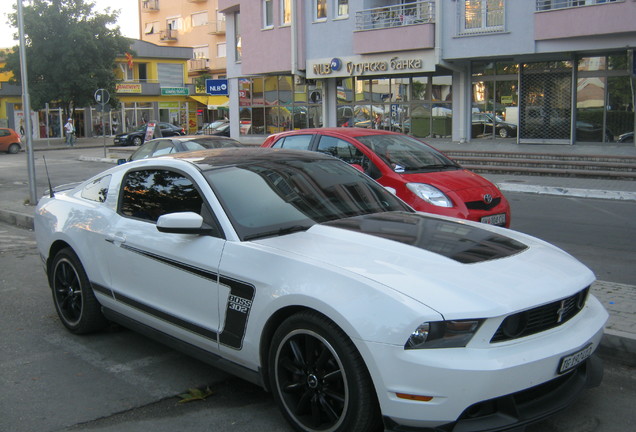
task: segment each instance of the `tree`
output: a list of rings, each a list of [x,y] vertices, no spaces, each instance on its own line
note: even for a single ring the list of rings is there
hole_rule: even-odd
[[[31,105],[36,109],[42,109],[47,102],[58,102],[63,108],[66,115],[70,115],[75,108],[92,104],[95,90],[105,87],[113,96],[116,81],[115,74],[115,59],[130,50],[130,40],[122,36],[116,23],[119,11],[112,12],[109,7],[102,13],[93,12],[94,3],[83,0],[32,0],[29,5],[23,7],[23,18],[29,90]],[[6,65],[2,70],[13,72],[13,83],[20,83],[20,64],[18,47],[14,47],[7,57]],[[10,23],[17,28],[17,11],[9,15]],[[117,101],[112,98],[112,105]]]

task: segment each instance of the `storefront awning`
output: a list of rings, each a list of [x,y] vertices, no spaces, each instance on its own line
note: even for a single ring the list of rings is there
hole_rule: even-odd
[[[208,109],[215,109],[219,107],[227,107],[229,104],[229,100],[228,96],[190,96],[190,98],[208,107]]]

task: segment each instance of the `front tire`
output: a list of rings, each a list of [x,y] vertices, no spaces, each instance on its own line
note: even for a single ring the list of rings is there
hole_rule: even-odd
[[[101,311],[101,307],[94,295],[89,281],[84,269],[77,256],[70,248],[64,248],[55,255],[49,271],[49,281],[52,291],[54,304],[59,317],[65,327],[74,334],[83,334],[103,329],[108,323]]]
[[[500,128],[499,131],[499,136],[502,138],[507,138],[509,136],[509,132],[508,129],[504,128]]]
[[[7,152],[10,154],[17,154],[20,150],[20,145],[16,143],[12,143],[8,148]]]
[[[363,360],[351,341],[338,326],[321,315],[307,311],[291,316],[274,333],[269,354],[268,370],[271,388],[276,401],[287,420],[300,432],[367,432],[381,430],[382,424],[375,391]]]

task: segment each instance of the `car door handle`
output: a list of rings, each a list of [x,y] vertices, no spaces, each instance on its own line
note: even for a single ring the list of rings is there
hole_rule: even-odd
[[[118,234],[108,234],[105,241],[116,244],[120,244],[125,243],[126,239],[124,235]]]

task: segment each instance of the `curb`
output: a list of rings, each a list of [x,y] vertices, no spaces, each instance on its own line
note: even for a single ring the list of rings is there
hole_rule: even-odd
[[[34,216],[13,211],[0,209],[0,221],[21,228],[33,230],[34,228]]]
[[[497,183],[500,190],[507,192],[533,193],[538,194],[544,194],[558,196],[589,198],[604,199],[624,201],[636,201],[636,192],[599,190],[544,186],[522,185],[511,183]]]

